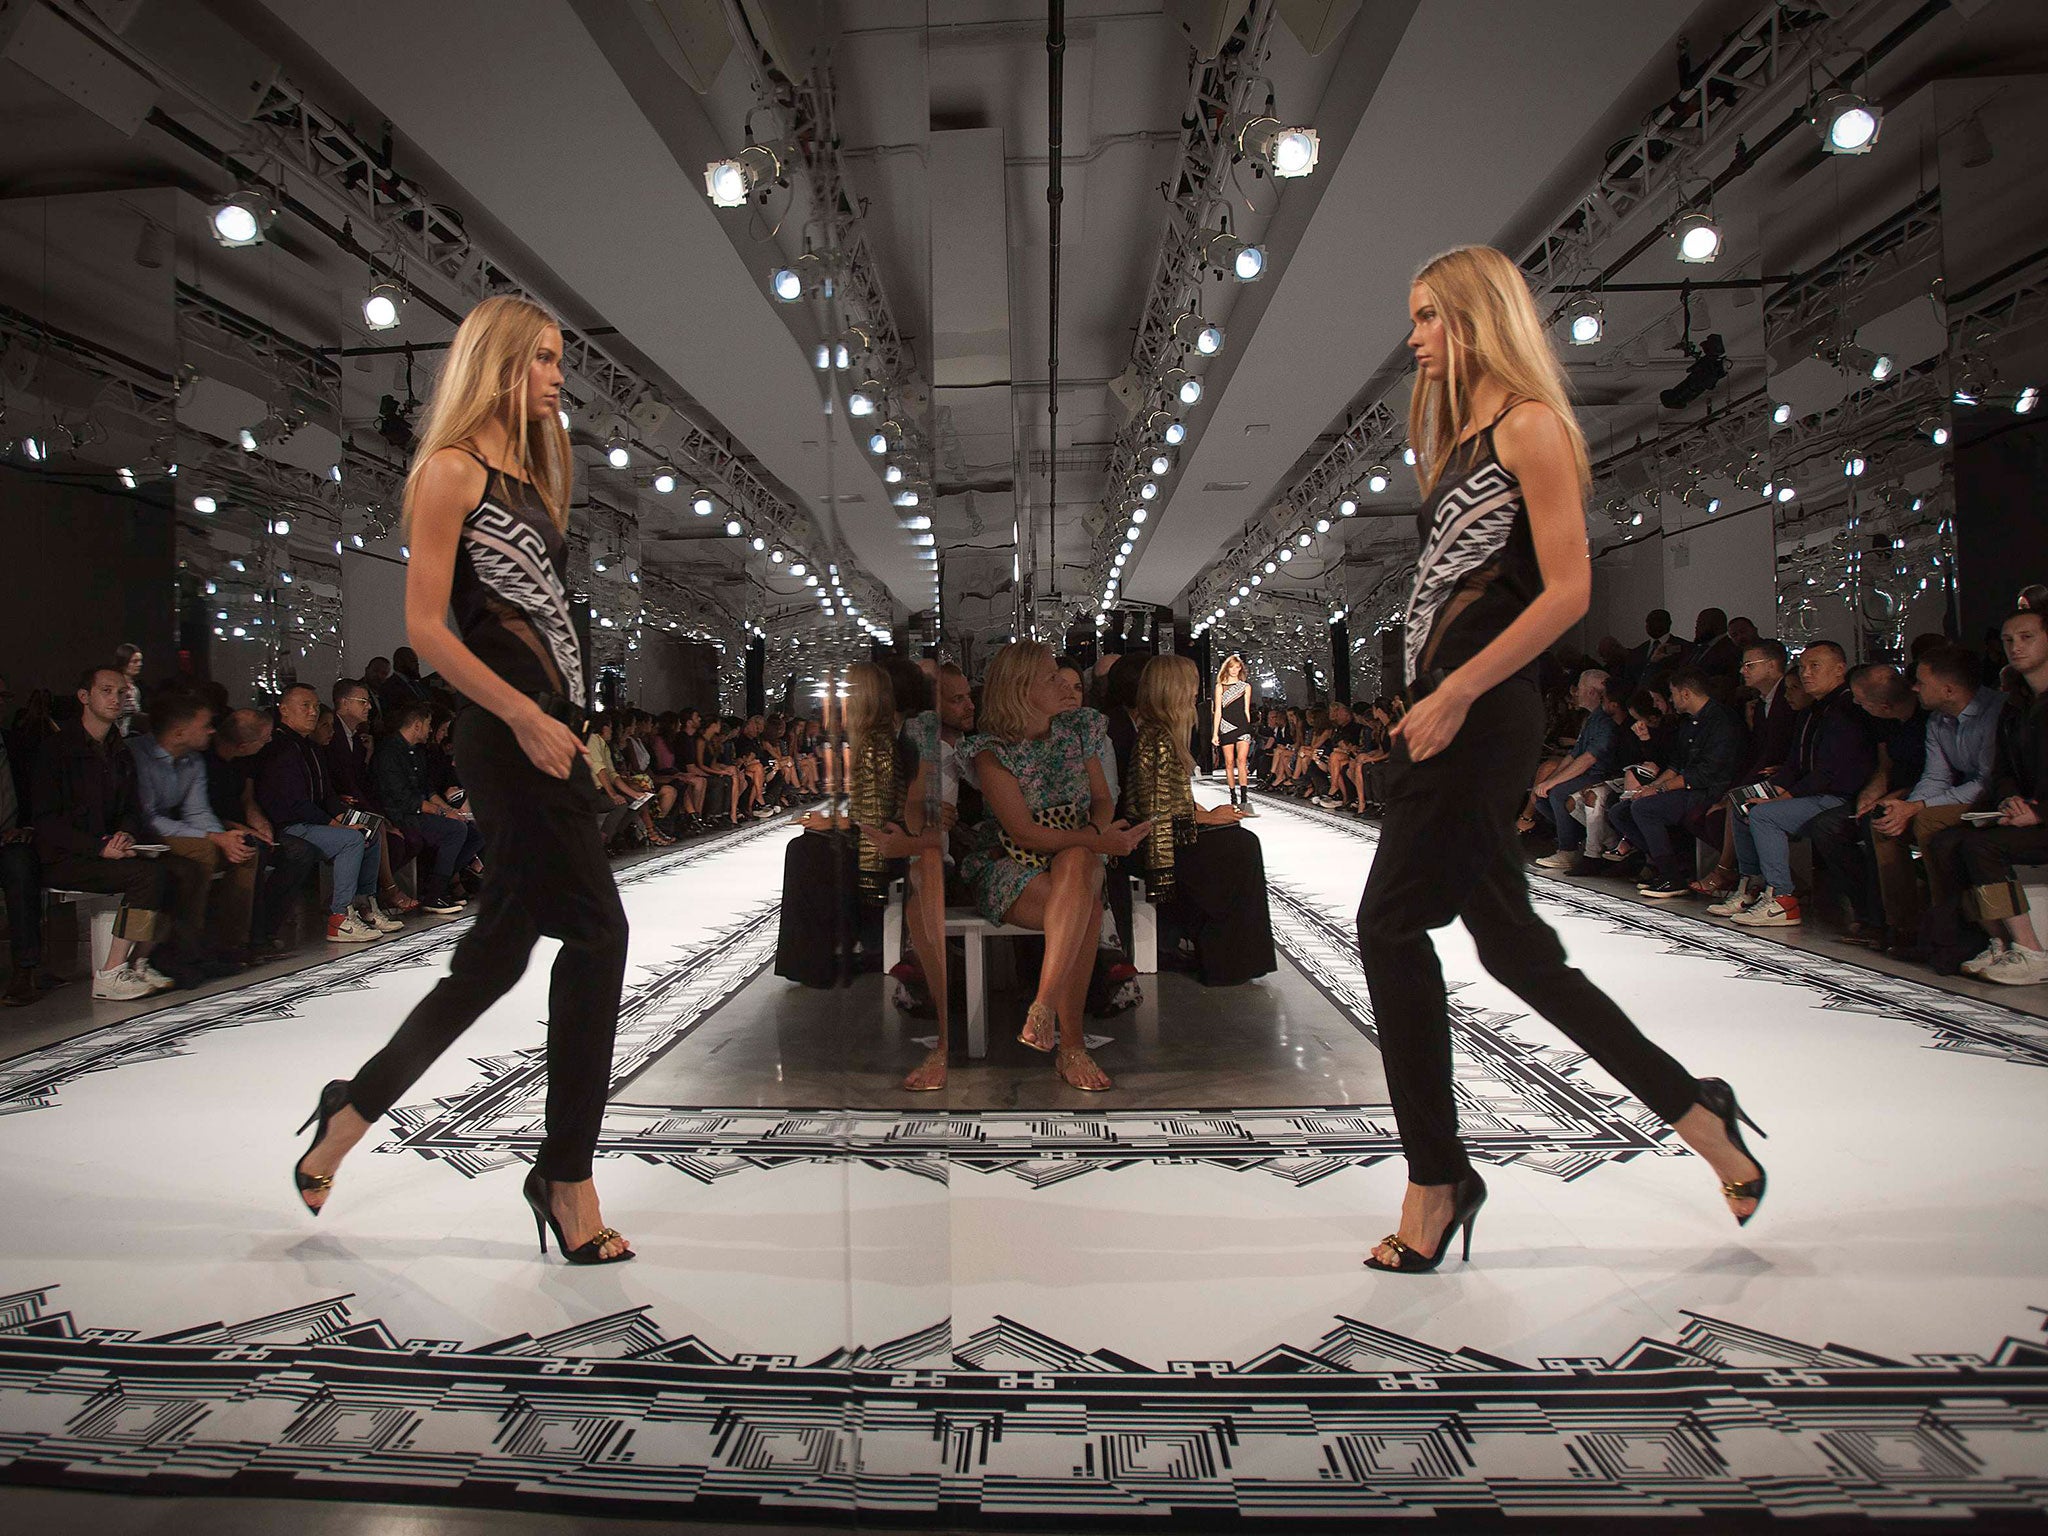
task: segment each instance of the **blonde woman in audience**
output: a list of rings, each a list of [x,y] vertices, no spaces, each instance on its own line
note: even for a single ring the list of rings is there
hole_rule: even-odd
[[[1114,1086],[1084,1047],[1084,1003],[1101,921],[1104,858],[1128,854],[1142,842],[1150,827],[1117,820],[1099,758],[1105,733],[1099,713],[1071,709],[1050,647],[1036,641],[1019,641],[998,650],[988,670],[978,717],[979,731],[961,744],[962,759],[973,763],[989,814],[979,825],[961,871],[984,918],[1042,931],[1047,939],[1039,984],[1019,1040],[1036,1050],[1056,1053],[1056,1072],[1070,1086],[1093,1093]]]

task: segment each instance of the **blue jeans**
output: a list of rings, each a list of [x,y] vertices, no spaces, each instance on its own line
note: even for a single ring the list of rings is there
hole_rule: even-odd
[[[1667,879],[1681,879],[1689,877],[1683,857],[1673,848],[1674,832],[1694,810],[1709,802],[1704,791],[1678,788],[1631,800],[1615,800],[1609,812],[1610,823],[1637,848],[1643,851],[1658,874]]]
[[[368,837],[358,828],[301,823],[284,827],[283,832],[311,844],[332,867],[332,892],[329,915],[340,915],[348,910],[358,893],[366,887],[369,894],[374,894],[378,884],[382,860],[381,837]]]
[[[1604,781],[1605,775],[1595,770],[1560,783],[1537,802],[1536,811],[1539,818],[1552,824],[1558,852],[1576,851],[1584,844],[1584,827],[1569,811],[1566,802],[1574,793]]]
[[[1746,815],[1737,814],[1734,819],[1734,840],[1741,874],[1762,880],[1778,894],[1790,893],[1795,883],[1789,861],[1789,841],[1817,816],[1844,803],[1843,798],[1834,794],[1758,801],[1750,806]]]

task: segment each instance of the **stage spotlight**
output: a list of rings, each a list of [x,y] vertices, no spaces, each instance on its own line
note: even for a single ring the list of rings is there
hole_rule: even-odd
[[[1852,448],[1844,453],[1842,463],[1844,475],[1849,478],[1861,477],[1867,470],[1867,457],[1861,450]]]
[[[1156,498],[1158,491],[1157,483],[1147,480],[1138,487],[1138,496],[1146,502]]]
[[[277,218],[277,210],[265,195],[255,190],[244,189],[212,206],[208,226],[219,245],[230,248],[248,247],[261,243]]]
[[[1239,130],[1238,141],[1240,152],[1259,159],[1274,177],[1284,179],[1305,176],[1313,172],[1319,160],[1319,136],[1312,127],[1288,126],[1269,116],[1254,117]]]
[[[194,512],[204,515],[211,515],[218,511],[218,503],[215,497],[205,494],[200,494],[193,497],[192,506]]]
[[[1173,326],[1173,335],[1176,340],[1203,356],[1214,356],[1221,350],[1225,337],[1224,328],[1206,320],[1195,310],[1189,309],[1177,317]]]
[[[806,252],[787,265],[773,270],[769,280],[771,293],[778,302],[795,303],[821,282],[824,274],[824,262],[814,253]]]
[[[1296,542],[1300,547],[1305,548],[1309,547],[1313,543],[1312,535],[1304,530],[1298,534]]]
[[[1403,451],[1402,457],[1405,464],[1411,468],[1417,464],[1417,455],[1415,449],[1411,446],[1406,446]]]
[[[725,534],[730,537],[738,537],[744,533],[744,525],[736,518],[727,520],[724,526]]]
[[[1328,518],[1318,518],[1315,524],[1315,532],[1319,534],[1329,533],[1332,525]]]
[[[1290,562],[1294,557],[1294,551],[1290,546],[1282,549],[1278,552],[1278,558],[1280,562],[1285,563]]]
[[[1949,442],[1950,434],[1947,423],[1937,417],[1930,417],[1921,422],[1918,430],[1936,446],[1944,446]]]
[[[1789,403],[1779,402],[1772,408],[1771,419],[1773,425],[1781,427],[1789,424],[1793,415],[1793,408]]]
[[[1198,403],[1202,396],[1202,381],[1184,369],[1174,368],[1162,375],[1161,384],[1168,398],[1177,400],[1184,405],[1192,405]]]
[[[883,478],[886,483],[893,485],[901,482],[905,476],[903,468],[898,464],[891,462],[886,464],[883,473]]]
[[[1796,490],[1794,486],[1787,484],[1777,488],[1776,499],[1781,503],[1789,503],[1796,496]]]
[[[1368,490],[1375,495],[1383,494],[1391,487],[1391,473],[1384,465],[1375,464],[1368,470],[1365,482]]]
[[[1134,524],[1142,524],[1149,514],[1147,508],[1141,505],[1132,509],[1129,515]]]
[[[1141,528],[1135,524],[1127,526],[1124,536],[1127,542],[1134,544],[1141,535]]]
[[[571,418],[569,412],[565,409],[558,409],[558,420],[563,431],[567,432],[571,425]]]
[[[362,311],[365,325],[371,330],[387,330],[397,327],[400,322],[401,310],[407,299],[407,293],[401,286],[388,281],[378,283],[372,287],[363,302]]]
[[[849,414],[858,417],[870,416],[878,411],[884,398],[886,386],[879,380],[869,378],[862,381],[859,387],[848,396],[847,405]]]
[[[1677,260],[1689,264],[1709,264],[1717,260],[1722,244],[1722,233],[1708,212],[1696,210],[1679,216],[1670,226],[1669,235],[1675,243]]]
[[[1162,432],[1162,440],[1169,446],[1177,446],[1185,440],[1187,430],[1185,424],[1181,421],[1176,419],[1169,422]]]
[[[1890,379],[1896,372],[1896,361],[1890,354],[1877,354],[1873,358],[1869,367],[1869,374],[1873,381],[1881,383]]]
[[[1257,281],[1265,274],[1266,254],[1264,247],[1243,242],[1226,231],[1216,230],[1207,233],[1202,241],[1203,258],[1206,264],[1219,272],[1227,272],[1239,283]]]
[[[1263,570],[1267,574],[1274,574],[1277,570],[1277,565],[1274,560],[1269,559],[1264,562]]]
[[[783,158],[791,150],[788,145],[750,144],[732,158],[709,162],[705,174],[705,184],[708,196],[715,206],[725,208],[744,207],[755,188],[783,177]]]
[[[920,497],[917,489],[906,487],[895,492],[892,498],[892,503],[899,508],[914,507],[920,504]]]
[[[714,497],[708,490],[699,489],[694,492],[691,502],[693,513],[698,516],[710,516],[717,510],[717,504]]]
[[[2031,414],[2038,405],[2039,393],[2037,386],[2028,385],[2022,388],[2016,397],[2013,408],[2016,414]]]
[[[1835,89],[1820,94],[1810,118],[1821,137],[1822,149],[1831,154],[1857,155],[1869,152],[1876,142],[1881,125],[1881,111],[1858,95],[1845,90]]]
[[[653,489],[658,493],[666,495],[674,491],[677,481],[675,471],[666,464],[657,468],[652,480]]]
[[[1154,456],[1150,463],[1150,472],[1155,476],[1163,476],[1169,472],[1173,466],[1172,456],[1163,452]]]
[[[1604,333],[1604,308],[1598,299],[1589,294],[1575,298],[1565,311],[1567,335],[1571,344],[1581,346],[1591,345],[1600,341]]]
[[[1358,503],[1355,495],[1347,494],[1339,497],[1336,507],[1339,517],[1348,518],[1355,516],[1358,510]]]
[[[625,469],[630,463],[630,452],[624,434],[615,430],[607,439],[605,450],[607,463],[614,469]]]

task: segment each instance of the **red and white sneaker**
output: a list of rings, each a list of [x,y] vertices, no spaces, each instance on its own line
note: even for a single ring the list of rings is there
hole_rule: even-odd
[[[1761,895],[1754,904],[1732,915],[1732,920],[1738,924],[1756,927],[1788,927],[1801,925],[1802,919],[1797,897],[1790,894],[1780,896],[1770,887],[1765,887]]]

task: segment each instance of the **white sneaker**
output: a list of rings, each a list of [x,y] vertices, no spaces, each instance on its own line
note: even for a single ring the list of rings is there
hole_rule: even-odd
[[[1978,974],[1983,980],[2006,985],[2030,985],[2048,983],[2048,952],[2028,949],[2015,944],[2009,947]]]
[[[153,991],[175,989],[176,983],[171,977],[157,970],[145,960],[130,960],[129,969]]]
[[[1766,887],[1758,900],[1731,916],[1736,924],[1753,927],[1780,927],[1801,926],[1802,917],[1795,897],[1779,897],[1771,887]]]
[[[125,965],[94,973],[90,995],[97,1000],[114,1000],[119,1001],[136,1000],[149,996],[157,989],[130,968]]]
[[[1965,973],[1980,977],[2005,954],[2009,952],[2006,940],[1992,939],[1984,951],[1972,958],[1961,963],[1960,969]]]
[[[377,905],[374,900],[357,909],[357,919],[381,933],[398,932],[404,925],[394,915]]]
[[[1533,862],[1536,867],[1548,870],[1564,870],[1573,867],[1578,859],[1576,854],[1564,850],[1560,850],[1550,855],[1537,858]]]
[[[330,918],[326,940],[336,943],[359,943],[377,939],[380,935],[375,927],[360,920],[355,913],[350,912],[341,916],[338,922]]]
[[[1315,796],[1312,803],[1320,808],[1333,810],[1342,806],[1345,802],[1330,796]]]
[[[1735,888],[1722,900],[1711,905],[1706,910],[1710,915],[1733,917],[1747,910],[1761,899],[1762,893],[1749,877],[1742,877]]]

